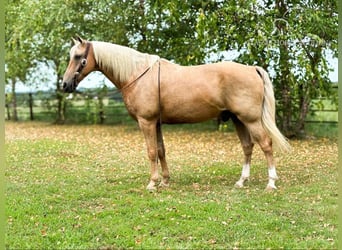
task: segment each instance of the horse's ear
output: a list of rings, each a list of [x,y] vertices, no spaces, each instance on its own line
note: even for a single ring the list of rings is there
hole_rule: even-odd
[[[76,37],[77,41],[81,43],[81,44],[84,43],[84,39],[83,39],[78,35],[76,35]]]
[[[74,45],[78,44],[77,43],[76,39],[75,38],[71,38]]]

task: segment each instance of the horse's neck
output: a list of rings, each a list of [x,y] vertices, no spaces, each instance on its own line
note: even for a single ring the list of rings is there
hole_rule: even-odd
[[[127,83],[129,79],[135,76],[141,68],[148,67],[151,63],[151,59],[155,57],[150,55],[141,53],[135,50],[122,46],[108,43],[100,42],[93,42],[95,58],[100,71],[106,75],[106,77],[110,79],[116,87],[121,88]]]

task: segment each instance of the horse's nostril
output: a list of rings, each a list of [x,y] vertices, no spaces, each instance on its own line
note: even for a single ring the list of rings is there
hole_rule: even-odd
[[[72,92],[72,88],[69,86],[67,82],[64,82],[63,85],[63,91],[68,93]]]

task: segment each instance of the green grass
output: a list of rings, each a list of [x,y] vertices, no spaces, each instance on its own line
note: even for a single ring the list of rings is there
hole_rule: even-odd
[[[6,123],[6,179],[6,214],[7,218],[6,245],[7,249],[98,249],[139,248],[180,249],[207,248],[211,249],[248,248],[326,249],[337,248],[337,141],[329,139],[320,139],[301,141],[292,141],[293,151],[289,154],[275,154],[278,165],[278,191],[270,193],[264,191],[267,181],[267,171],[263,155],[257,146],[253,158],[253,165],[250,180],[243,189],[234,189],[234,183],[238,180],[241,169],[242,154],[236,134],[202,130],[185,126],[163,126],[168,160],[172,176],[170,188],[151,193],[145,191],[149,176],[149,167],[142,133],[134,126],[55,126],[44,123]]]

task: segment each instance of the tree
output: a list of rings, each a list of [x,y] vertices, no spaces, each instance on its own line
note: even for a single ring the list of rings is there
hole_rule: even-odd
[[[337,52],[337,12],[336,1],[322,1],[300,0],[293,1],[285,0],[268,1],[262,2],[254,0],[244,1],[223,2],[219,9],[201,18],[199,25],[199,33],[208,33],[212,41],[208,40],[208,46],[215,48],[217,52],[228,50],[237,50],[240,54],[236,61],[253,65],[260,65],[269,71],[273,79],[277,102],[277,118],[279,126],[287,136],[301,135],[305,133],[305,120],[312,100],[321,96],[328,96],[332,89],[332,85],[328,77],[329,69],[325,54],[329,51]]]
[[[22,1],[18,0],[16,1],[12,1],[6,4],[6,15],[5,38],[5,62],[11,62],[6,64],[5,71],[6,72],[5,77],[6,83],[11,85],[11,91],[10,100],[12,104],[12,115],[11,119],[15,121],[18,120],[16,96],[16,85],[19,81],[23,82],[27,79],[28,73],[28,69],[35,66],[34,61],[30,60],[30,54],[29,45],[27,42],[27,40],[20,30],[16,27],[22,25],[24,15],[22,5]]]
[[[13,34],[8,34],[7,37],[13,40],[12,36],[19,37],[17,41],[21,43],[24,41],[28,48],[23,53],[23,57],[32,62],[41,62],[45,63],[54,70],[56,76],[55,80],[57,104],[57,112],[56,123],[64,123],[65,118],[64,116],[66,105],[65,96],[61,89],[61,83],[64,72],[67,66],[69,51],[71,43],[71,38],[78,34],[86,36],[89,40],[96,38],[105,38],[110,40],[114,37],[124,38],[122,30],[114,28],[116,24],[115,18],[119,20],[123,12],[121,1],[116,1],[120,4],[113,4],[111,8],[105,0],[96,2],[91,0],[81,1],[64,1],[48,0],[44,1],[24,0],[13,2],[13,16],[20,16],[20,22],[13,20],[11,26],[7,25]],[[9,66],[19,58],[14,55],[9,55],[7,59]],[[25,73],[32,69],[34,70],[34,65],[25,65],[20,67]],[[11,46],[9,41],[6,45]],[[119,42],[125,39],[118,39]],[[112,13],[115,9],[116,13]],[[119,12],[120,14],[116,17]]]
[[[138,16],[137,18],[133,18],[131,22],[126,23],[129,38],[131,45],[141,51],[152,53],[184,65],[190,65],[204,63],[208,53],[208,47],[203,44],[203,40],[196,31],[196,27],[200,13],[209,13],[217,8],[220,5],[215,1],[190,1],[176,0],[172,1],[160,0],[153,0],[147,1],[141,0],[129,10],[130,16]]]
[[[40,62],[43,62],[53,68],[56,76],[55,80],[57,104],[57,112],[56,123],[64,124],[65,118],[64,114],[66,106],[65,96],[61,89],[61,83],[64,71],[67,65],[68,57],[68,48],[71,43],[69,39],[75,34],[75,30],[77,30],[85,16],[88,11],[85,8],[89,7],[86,1],[78,2],[79,12],[78,14],[75,10],[76,1],[65,2],[50,0],[45,1],[27,1],[26,11],[33,11],[34,18],[28,18],[27,23],[31,28],[30,32],[34,35],[33,36],[26,33],[26,37],[30,37],[31,50],[33,51],[34,59]]]
[[[322,96],[331,96],[332,85],[328,77],[329,68],[326,59],[326,54],[328,50],[333,51],[337,58],[337,7],[335,1],[326,1],[324,2],[310,2],[309,8],[303,13],[296,8],[289,12],[289,19],[293,20],[291,24],[295,33],[297,53],[297,60],[302,69],[294,72],[294,77],[296,80],[297,99],[294,105],[299,107],[294,118],[297,122],[293,130],[300,134],[304,134],[305,130],[305,119],[309,111],[312,99]],[[300,29],[305,30],[305,33],[301,32]]]

